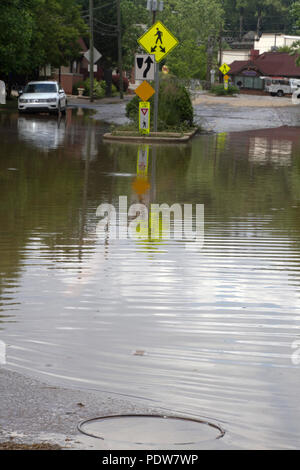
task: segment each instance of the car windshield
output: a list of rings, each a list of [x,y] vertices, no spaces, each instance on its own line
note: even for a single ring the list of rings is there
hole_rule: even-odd
[[[57,88],[55,84],[51,83],[31,83],[26,86],[24,92],[27,93],[53,93],[57,92]]]

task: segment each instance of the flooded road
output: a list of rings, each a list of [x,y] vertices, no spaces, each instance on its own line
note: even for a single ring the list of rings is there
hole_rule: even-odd
[[[223,427],[226,433],[216,446],[234,448],[300,448],[299,388],[300,384],[300,217],[300,128],[283,128],[198,136],[189,145],[149,148],[147,184],[141,185],[137,177],[137,145],[104,144],[100,137],[109,127],[91,119],[81,110],[68,110],[67,117],[60,122],[47,116],[19,117],[13,113],[0,115],[0,339],[7,344],[7,367],[59,385],[98,390],[140,399],[156,407],[189,416],[207,418]],[[176,240],[149,240],[111,239],[109,230],[104,242],[97,237],[97,207],[104,202],[118,207],[119,195],[127,196],[129,203],[205,204],[205,241],[202,249]]]

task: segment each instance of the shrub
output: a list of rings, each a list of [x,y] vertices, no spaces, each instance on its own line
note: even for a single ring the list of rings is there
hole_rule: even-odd
[[[114,74],[116,75],[112,75],[112,82],[113,84],[117,89],[119,92],[119,88],[120,74]],[[125,77],[123,77],[123,90],[125,93],[128,89],[129,85],[129,80]]]
[[[214,94],[218,96],[221,96],[232,95],[240,93],[240,91],[238,87],[233,85],[228,84],[228,90],[224,89],[224,84],[213,85],[210,91]]]
[[[98,82],[100,81],[94,80],[94,91],[93,93],[94,97],[98,98],[99,99],[105,97],[106,83],[105,81]],[[90,80],[88,79],[87,78],[84,82],[84,86],[85,90],[84,95],[89,95],[90,93]]]
[[[112,83],[111,92],[112,96],[116,96],[118,94],[118,90],[116,86],[113,84]]]
[[[178,128],[182,129],[190,127],[193,125],[193,109],[189,92],[174,77],[161,75],[159,93],[158,124],[158,130],[164,130],[170,128]],[[127,105],[126,110],[126,115],[137,123],[138,117],[139,99],[136,95]],[[150,98],[151,110],[150,116],[151,118],[151,123],[153,122],[154,100],[154,95]]]
[[[94,83],[94,97],[98,98],[99,99],[104,97],[106,93],[106,83],[104,80],[99,82],[95,78]],[[85,96],[89,96],[90,92],[90,82],[89,78],[84,81],[80,81],[73,85],[73,89],[72,91],[73,95],[78,95],[78,88],[84,88],[84,92],[83,95]]]
[[[78,95],[78,90],[76,89],[81,88],[85,88],[84,85],[84,81],[82,80],[77,82],[73,85],[72,90],[72,94],[74,95]]]

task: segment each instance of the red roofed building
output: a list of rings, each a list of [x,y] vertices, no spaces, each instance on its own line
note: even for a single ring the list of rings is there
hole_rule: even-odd
[[[234,84],[249,89],[258,89],[262,90],[264,87],[264,81],[259,77],[277,77],[300,78],[300,67],[295,65],[296,56],[292,56],[287,53],[277,52],[265,52],[259,55],[258,51],[252,49],[249,60],[236,60],[229,64],[230,68],[229,74]]]

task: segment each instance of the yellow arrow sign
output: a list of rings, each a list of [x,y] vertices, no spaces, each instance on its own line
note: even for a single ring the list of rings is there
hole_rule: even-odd
[[[231,68],[225,63],[223,64],[221,65],[223,66],[220,66],[219,70],[225,75],[229,72]]]
[[[138,39],[138,43],[150,54],[154,54],[155,56],[156,62],[160,62],[167,54],[177,46],[179,42],[167,28],[159,21],[158,21],[149,29]]]

